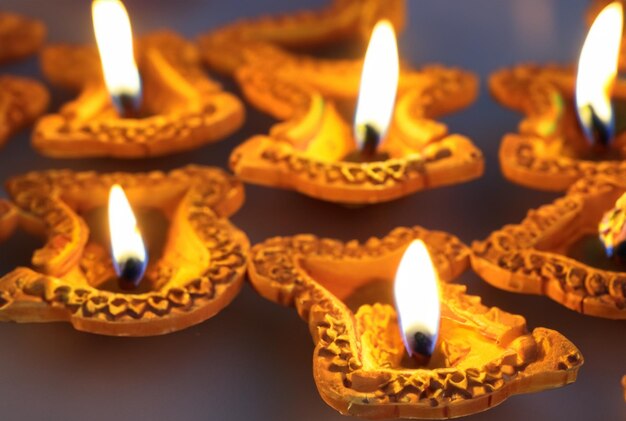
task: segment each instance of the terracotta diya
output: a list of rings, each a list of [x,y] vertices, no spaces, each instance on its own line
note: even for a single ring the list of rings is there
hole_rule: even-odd
[[[235,96],[222,91],[220,86],[204,74],[199,54],[194,45],[173,32],[164,31],[145,36],[137,41],[134,55],[130,24],[123,5],[117,0],[97,0],[93,3],[94,23],[100,54],[94,48],[62,45],[46,47],[42,55],[43,74],[55,85],[80,90],[79,98],[63,106],[59,113],[46,116],[40,120],[33,135],[33,146],[44,155],[64,158],[103,156],[130,158],[163,155],[192,149],[228,136],[242,125],[244,118],[244,107]]]
[[[17,76],[4,75],[0,75],[0,146],[3,146],[10,137],[18,131],[34,122],[47,108],[49,101],[49,94],[45,87],[37,81]]]
[[[557,332],[542,328],[528,332],[524,318],[481,304],[479,297],[466,295],[464,286],[451,284],[468,266],[469,251],[456,237],[415,227],[396,229],[383,239],[373,238],[362,244],[314,237],[310,235],[273,238],[252,248],[248,267],[251,284],[265,298],[284,305],[294,306],[309,326],[314,342],[313,375],[322,398],[331,406],[343,414],[368,418],[420,418],[437,419],[457,417],[482,411],[498,404],[511,395],[557,387],[573,382],[583,359],[577,348]],[[397,313],[390,292],[395,289]],[[437,288],[437,273],[443,282]],[[431,264],[424,242],[432,256]]]
[[[266,49],[283,51],[283,47],[293,50],[325,46],[356,39],[368,40],[375,23],[382,19],[388,19],[398,30],[404,26],[406,13],[405,0],[331,0],[328,5],[317,10],[309,10],[280,15],[265,16],[260,18],[242,20],[206,33],[200,36],[198,41],[203,58],[212,69],[231,75],[250,60],[250,55]]]
[[[580,180],[572,186],[567,195],[550,204],[531,211],[520,224],[506,226],[490,235],[486,240],[474,243],[473,266],[475,271],[489,283],[499,288],[514,292],[545,295],[571,309],[589,315],[613,319],[626,319],[626,266],[623,258],[626,245],[623,241],[623,231],[626,218],[625,198],[618,200],[626,191],[625,170],[614,177],[601,177]]]
[[[447,128],[429,118],[462,108],[473,101],[477,90],[477,79],[472,75],[459,70],[433,66],[419,72],[403,71],[394,109],[396,93],[394,66],[398,56],[394,45],[382,46],[382,57],[373,57],[374,68],[367,72],[380,76],[362,97],[370,98],[362,108],[370,110],[378,101],[390,108],[374,112],[377,121],[357,121],[354,136],[346,120],[353,117],[363,62],[348,60],[324,60],[288,52],[283,48],[324,47],[356,37],[369,38],[373,26],[381,19],[388,19],[391,25],[400,28],[404,25],[405,2],[397,0],[382,2],[378,0],[344,1],[340,0],[321,10],[242,21],[202,36],[199,41],[203,56],[211,67],[235,76],[249,101],[263,111],[282,121],[271,129],[269,136],[256,136],[234,151],[231,157],[231,168],[246,181],[296,190],[308,195],[330,201],[359,204],[391,200],[424,188],[468,180],[480,176],[483,165],[482,156],[467,138],[447,134]],[[391,68],[381,70],[377,63],[391,64]],[[390,114],[394,114],[388,131],[385,126]],[[372,117],[372,112],[364,112],[366,118]]]
[[[577,74],[571,67],[527,65],[522,65],[496,72],[490,79],[490,90],[497,100],[508,107],[523,112],[526,117],[520,124],[518,134],[508,134],[503,139],[500,151],[500,161],[504,175],[509,179],[522,185],[544,190],[563,191],[580,177],[597,174],[611,174],[624,165],[623,160],[626,155],[626,113],[623,106],[626,95],[626,86],[622,80],[616,79],[619,45],[622,34],[623,11],[620,3],[614,1],[604,9],[592,26],[582,49]]]
[[[75,173],[68,170],[33,173],[11,179],[6,186],[16,206],[0,201],[0,239],[5,238],[17,227],[46,238],[46,244],[34,253],[31,268],[19,267],[0,278],[0,320],[23,322],[43,322],[68,321],[78,330],[107,335],[130,336],[158,335],[180,330],[208,319],[230,303],[242,286],[249,244],[245,234],[232,225],[226,218],[237,210],[243,202],[243,189],[241,183],[218,169],[192,166],[166,173],[156,172],[141,174],[115,173],[98,175],[94,172]],[[152,256],[146,270],[146,250],[131,247],[142,240],[129,201],[135,210],[152,210],[164,215],[169,223],[160,255]],[[107,252],[104,241],[94,241],[94,232],[86,222],[87,215],[105,206],[109,192],[115,184],[121,186],[129,198],[115,203],[112,192],[109,212],[112,254]],[[141,287],[129,290],[139,282]]]
[[[49,102],[49,94],[45,87],[38,82],[27,78],[7,75],[0,75],[0,146],[4,145],[9,137],[30,124],[45,111]],[[10,13],[0,12],[0,63],[21,59],[36,52],[40,47],[45,37],[45,27],[41,22]]]
[[[28,18],[17,14],[6,12],[0,12],[0,63],[21,59],[29,56],[39,50],[44,41],[46,34],[46,29],[44,25],[41,21]]]
[[[245,95],[252,104],[281,121],[270,129],[269,135],[253,136],[232,152],[230,165],[233,171],[245,181],[275,187],[292,189],[315,198],[347,204],[367,204],[392,200],[425,189],[463,182],[479,177],[483,171],[482,153],[464,136],[448,133],[447,126],[431,119],[467,106],[476,97],[478,82],[474,75],[461,70],[435,66],[427,67],[420,71],[405,71],[398,77],[398,57],[392,25],[387,21],[381,21],[374,29],[365,62],[346,60],[327,60],[292,55],[281,50],[269,48],[250,53],[248,63],[236,70],[236,77]],[[354,114],[354,126],[348,122]]]

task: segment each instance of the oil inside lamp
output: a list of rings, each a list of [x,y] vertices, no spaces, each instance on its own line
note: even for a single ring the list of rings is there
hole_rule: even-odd
[[[111,97],[112,101],[120,116],[131,117],[138,115],[141,104],[141,80],[135,60],[133,49],[133,41],[130,21],[126,10],[122,2],[118,0],[93,0],[92,5],[92,14],[94,30],[100,56],[106,86]]]
[[[368,161],[375,160],[377,156],[377,148],[384,138],[393,115],[399,76],[399,61],[396,38],[392,24],[386,20],[382,20],[374,27],[365,57],[361,76],[359,93],[354,120],[354,134],[360,153],[361,160]]]
[[[599,226],[599,234],[601,242],[604,246],[607,257],[616,259],[620,261],[626,261],[626,194],[624,194],[615,202],[615,207],[604,214]]]
[[[440,303],[438,281],[438,277],[425,244],[420,240],[414,240],[407,248],[401,260],[396,273],[394,287],[395,304],[400,326],[401,334],[408,354],[422,364],[426,364],[429,360],[434,351],[437,340],[440,322]]]
[[[120,289],[135,289],[142,280],[147,264],[148,258],[142,237],[137,225],[135,216],[122,187],[116,184],[110,190],[108,209],[108,214],[112,256],[114,268],[118,278]]]
[[[623,9],[621,3],[616,1],[605,7],[597,17],[590,29],[581,51],[576,82],[575,105],[579,123],[586,138],[593,146],[604,149],[610,144],[616,133],[614,111],[611,102],[611,93],[618,71],[618,61],[623,25]]]

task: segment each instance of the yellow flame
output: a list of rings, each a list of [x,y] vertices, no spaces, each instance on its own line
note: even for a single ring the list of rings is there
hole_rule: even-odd
[[[109,93],[114,97],[125,96],[136,97],[140,94],[141,86],[140,78],[134,56],[131,26],[126,9],[120,0],[94,0],[92,4],[92,15],[95,34],[101,60],[105,81]]]
[[[365,57],[360,83],[360,87],[355,116],[354,128],[356,141],[361,148],[364,141],[364,130],[367,125],[376,130],[382,140],[386,132],[393,114],[399,75],[399,61],[396,38],[392,24],[385,19],[377,23],[373,30]]]
[[[396,308],[400,322],[400,326],[404,342],[409,354],[414,354],[415,346],[415,333],[421,333],[430,337],[432,344],[429,350],[429,355],[433,352],[437,339],[440,321],[440,305],[438,277],[426,246],[421,240],[416,240],[410,243],[403,256],[397,270],[395,279],[394,290]]]
[[[599,233],[600,239],[604,246],[608,257],[612,257],[619,245],[625,241],[626,241],[626,192],[615,202],[615,207],[604,214],[599,226]]]
[[[112,254],[116,270],[120,276],[119,269],[130,259],[135,259],[145,264],[147,256],[142,237],[138,227],[136,219],[129,202],[121,186],[116,184],[112,186],[109,197],[108,212],[110,234]]]
[[[592,130],[593,114],[607,127],[611,126],[613,121],[613,112],[610,99],[612,87],[616,79],[619,53],[623,26],[623,8],[620,2],[613,2],[604,8],[597,17],[590,29],[581,51],[578,67],[578,71],[576,83],[576,106],[580,121],[586,130]]]

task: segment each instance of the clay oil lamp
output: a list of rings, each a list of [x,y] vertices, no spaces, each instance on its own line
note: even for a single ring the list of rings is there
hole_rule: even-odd
[[[530,211],[521,223],[507,226],[491,234],[486,240],[474,243],[473,266],[475,271],[490,284],[505,290],[521,293],[545,295],[571,309],[584,314],[612,319],[626,319],[626,195],[626,172],[611,177],[584,178],[575,183],[565,196],[548,205]]]
[[[23,128],[33,123],[39,116],[45,112],[49,102],[49,96],[48,92],[44,86],[38,82],[27,78],[9,75],[0,75],[0,146],[3,146],[11,136],[19,131]]]
[[[169,172],[98,174],[94,172],[75,173],[68,170],[33,173],[11,179],[6,186],[15,204],[0,201],[0,239],[6,239],[16,227],[45,238],[45,245],[33,254],[31,268],[19,267],[0,278],[0,320],[22,322],[69,322],[78,330],[106,335],[127,336],[158,335],[180,330],[208,319],[230,303],[241,288],[245,272],[248,243],[246,236],[226,219],[239,208],[243,201],[242,184],[219,169],[192,166]],[[106,213],[109,220],[109,230],[102,230],[106,225]]]
[[[482,174],[482,156],[466,137],[447,134],[447,128],[430,118],[460,109],[473,101],[477,90],[477,78],[466,72],[434,65],[419,72],[402,70],[397,91],[390,82],[397,77],[391,73],[396,55],[395,45],[383,50],[383,55],[372,63],[375,69],[368,72],[389,72],[390,78],[382,82],[390,90],[382,92],[385,96],[396,100],[389,126],[385,131],[382,122],[390,110],[381,110],[381,116],[358,127],[352,127],[363,67],[363,61],[318,59],[307,55],[297,54],[292,50],[329,47],[358,38],[370,39],[373,27],[381,20],[388,20],[396,28],[402,28],[406,12],[404,0],[365,0],[357,2],[336,0],[323,9],[241,21],[200,36],[199,43],[202,55],[210,68],[235,76],[248,100],[258,108],[281,121],[272,128],[268,136],[256,136],[233,152],[230,166],[241,177],[250,182],[291,189],[325,200],[353,204],[363,204],[391,200],[424,188],[464,181]],[[377,132],[367,140],[359,136],[368,126],[377,128]],[[380,142],[375,152],[370,154],[374,139]]]
[[[236,70],[257,58],[264,60],[268,54],[284,55],[288,51],[322,48],[355,40],[367,42],[374,26],[380,19],[390,20],[396,29],[401,29],[405,25],[406,9],[406,0],[329,0],[327,5],[318,9],[293,12],[287,14],[266,16],[259,18],[245,19],[208,32],[199,37],[198,42],[202,56],[210,68],[233,77]],[[341,73],[333,76],[339,87],[342,82]]]
[[[11,136],[23,128],[29,125],[46,110],[49,102],[49,94],[45,87],[38,82],[27,78],[0,74],[0,146],[4,145]],[[18,60],[34,53],[39,49],[45,37],[45,28],[43,23],[10,13],[0,12],[0,63]]]
[[[583,359],[578,349],[558,332],[542,328],[528,332],[524,317],[482,305],[479,297],[467,295],[464,286],[450,283],[467,269],[470,251],[456,237],[440,232],[431,232],[419,227],[396,229],[383,239],[373,238],[362,244],[355,241],[344,242],[307,235],[273,238],[251,248],[248,268],[251,284],[262,296],[274,302],[294,307],[308,324],[314,342],[313,375],[322,398],[342,414],[372,419],[395,418],[443,419],[464,416],[485,410],[498,404],[513,394],[533,392],[565,385],[574,381]]]
[[[483,156],[467,137],[449,133],[446,126],[432,119],[437,116],[457,110],[472,102],[477,93],[477,81],[474,76],[461,70],[434,66],[419,71],[399,70],[398,57],[394,31],[390,21],[382,20],[375,26],[364,61],[315,59],[272,50],[262,50],[245,65],[236,70],[235,74],[244,94],[252,104],[281,121],[270,129],[269,134],[251,137],[232,152],[230,164],[234,173],[247,182],[294,190],[322,200],[357,205],[389,201],[425,189],[463,182],[479,177],[483,171]]]
[[[244,108],[236,97],[222,91],[220,86],[204,74],[198,52],[194,46],[173,32],[158,32],[140,38],[134,46],[128,16],[120,0],[94,0],[92,10],[99,55],[94,48],[63,45],[48,47],[42,53],[42,65],[44,74],[53,84],[81,91],[78,98],[62,107],[59,113],[46,116],[40,120],[33,135],[33,146],[44,155],[63,158],[106,156],[120,158],[134,158],[163,155],[192,149],[224,138],[240,127],[244,119]]]
[[[500,161],[504,175],[514,182],[537,189],[558,191],[564,190],[582,176],[601,174],[611,175],[625,166],[624,159],[626,155],[626,83],[617,77],[619,49],[623,24],[623,12],[621,2],[612,2],[600,12],[590,29],[581,52],[577,72],[568,67],[528,65],[521,65],[514,68],[499,71],[490,78],[490,89],[497,100],[508,107],[523,112],[526,117],[520,124],[518,134],[508,134],[503,139],[500,150]]]
[[[0,63],[8,62],[21,59],[30,56],[39,50],[45,39],[46,33],[46,28],[42,22],[9,12],[0,12]]]

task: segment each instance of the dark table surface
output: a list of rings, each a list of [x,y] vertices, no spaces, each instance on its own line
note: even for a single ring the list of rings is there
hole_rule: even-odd
[[[345,419],[320,400],[311,373],[313,345],[306,326],[293,311],[263,300],[247,284],[238,298],[213,319],[187,330],[161,337],[127,339],[107,337],[77,332],[68,324],[0,324],[0,419],[101,420],[121,419],[308,420],[338,420]],[[454,233],[467,243],[487,236],[493,229],[521,220],[529,209],[548,202],[559,196],[521,188],[503,179],[496,154],[502,134],[515,129],[520,117],[496,104],[485,91],[485,78],[495,69],[521,62],[575,61],[584,36],[583,13],[588,2],[581,0],[410,0],[410,25],[401,38],[401,56],[416,66],[433,62],[461,66],[478,73],[482,80],[481,96],[471,108],[446,119],[452,130],[470,136],[486,155],[487,169],[483,179],[466,184],[424,192],[390,203],[353,210],[292,193],[247,185],[246,205],[232,219],[256,243],[272,236],[307,232],[348,240],[383,235],[396,226],[417,224]],[[544,326],[561,331],[581,349],[586,361],[575,384],[554,391],[512,397],[499,406],[467,419],[476,420],[626,420],[620,380],[626,369],[624,323],[579,315],[544,297],[516,295],[493,288],[469,272],[462,277],[471,292],[483,296],[484,303],[526,316],[530,328]],[[244,128],[224,141],[187,153],[155,159],[124,161],[99,159],[55,160],[42,157],[29,148],[29,130],[14,137],[0,153],[0,180],[28,170],[59,168],[132,171],[175,168],[190,162],[225,167],[230,150],[253,133],[265,133],[273,121],[251,108]],[[253,16],[320,5],[320,0],[205,1],[126,0],[136,34],[168,26],[190,37],[243,16]],[[13,10],[40,18],[49,26],[49,41],[93,42],[89,0],[0,0],[0,9]],[[0,247],[0,274],[27,263],[37,241],[19,234]],[[35,57],[22,62],[2,67],[1,72],[41,77]],[[53,108],[71,96],[53,90]]]

